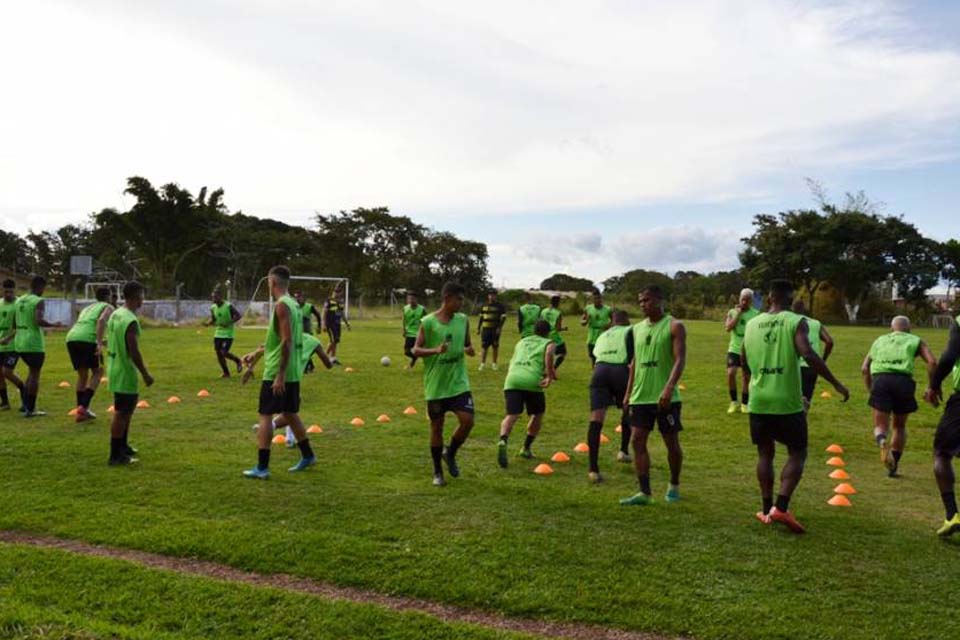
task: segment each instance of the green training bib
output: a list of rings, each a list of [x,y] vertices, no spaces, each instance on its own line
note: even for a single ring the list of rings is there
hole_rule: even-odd
[[[231,306],[228,302],[224,301],[220,305],[212,304],[211,309],[216,329],[215,328],[214,338],[225,339],[233,339],[235,334],[235,329],[231,311]]]
[[[36,320],[36,310],[43,298],[31,293],[20,297],[16,304],[16,335],[14,341],[16,353],[43,353],[45,349],[45,343],[43,331]]]
[[[657,404],[670,376],[674,363],[671,329],[672,316],[668,314],[655,323],[651,323],[648,317],[632,327],[634,339],[634,381],[629,403],[633,405]],[[675,386],[670,402],[680,402],[680,394]]]
[[[9,302],[0,298],[0,338],[4,338],[8,336],[16,326],[15,319],[17,304],[16,300]],[[4,345],[0,345],[0,353],[8,353],[15,350],[14,340]]]
[[[292,344],[285,372],[285,382],[298,382],[302,379],[303,365],[300,361],[303,344],[303,329],[300,308],[295,299],[288,294],[281,297],[276,303],[286,305],[289,317]],[[263,380],[268,381],[273,381],[279,371],[282,355],[282,344],[280,331],[276,327],[277,319],[275,310],[271,316],[264,348],[264,369]]]
[[[108,348],[107,371],[109,387],[110,391],[115,393],[134,394],[138,393],[139,383],[138,371],[128,351],[126,339],[128,328],[133,324],[136,335],[140,335],[140,324],[135,314],[126,307],[121,307],[112,313],[107,324]]]
[[[444,353],[424,357],[424,392],[426,401],[455,397],[471,390],[466,368],[465,355],[465,344],[468,328],[467,315],[457,312],[448,323],[441,322],[434,312],[423,318],[421,324],[424,337],[423,348],[435,348],[446,340],[449,349]]]
[[[628,326],[614,325],[602,333],[598,338],[594,347],[594,356],[598,364],[603,363],[617,365],[624,365],[628,364],[627,337],[632,328]]]
[[[84,308],[80,313],[76,322],[66,335],[66,342],[82,342],[95,344],[96,340],[97,324],[101,315],[110,304],[106,302],[95,302]]]
[[[541,309],[537,304],[528,303],[521,306],[519,310],[521,321],[521,328],[520,333],[521,337],[527,337],[534,334],[536,322],[540,319]]]
[[[504,385],[504,390],[517,390],[539,392],[544,390],[538,385],[546,373],[545,352],[552,341],[548,338],[535,335],[521,339],[515,346]]]
[[[540,314],[540,319],[547,321],[551,329],[549,336],[556,344],[563,344],[564,341],[560,333],[558,325],[562,313],[558,308],[548,307],[542,310]]]
[[[403,309],[403,317],[404,333],[405,337],[415,338],[418,333],[421,321],[425,314],[425,307],[419,304],[414,307],[410,305],[405,305]]]
[[[811,346],[815,353],[822,357],[823,355],[823,344],[820,337],[820,334],[822,323],[818,320],[813,319],[808,316],[804,316],[808,325],[808,339]],[[806,362],[806,360],[801,357],[799,361],[801,368],[805,368],[809,366]]]
[[[587,317],[587,344],[595,345],[599,337],[607,328],[610,324],[612,313],[612,308],[605,305],[598,307],[590,303],[585,309]]]
[[[756,309],[752,307],[741,313],[735,326],[730,332],[730,339],[728,347],[728,352],[740,355],[741,351],[747,323],[761,313]],[[728,312],[727,317],[732,319],[738,310],[735,307]]]
[[[796,331],[803,317],[790,311],[783,311],[777,314],[763,313],[748,322],[744,339],[744,347],[751,372],[749,407],[750,413],[780,415],[799,413],[804,410],[802,396],[799,357],[795,344]]]
[[[900,374],[913,376],[915,360],[922,340],[914,334],[896,331],[877,338],[872,345],[869,353],[871,360],[870,371],[872,375],[887,373]]]

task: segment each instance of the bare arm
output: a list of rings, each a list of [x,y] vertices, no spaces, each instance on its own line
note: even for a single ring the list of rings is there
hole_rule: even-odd
[[[107,323],[114,310],[109,304],[100,315],[97,322],[96,331],[96,347],[98,355],[100,354],[105,343],[104,336],[106,331]]]
[[[796,349],[799,354],[815,372],[833,385],[837,392],[843,396],[844,403],[849,399],[849,391],[832,373],[824,361],[813,349],[809,341],[809,328],[805,319],[800,321],[795,334],[794,339]]]
[[[539,387],[546,389],[555,378],[554,357],[555,349],[556,345],[552,341],[547,347],[544,354],[545,372],[545,376],[539,383]]]
[[[141,374],[145,383],[148,387],[152,385],[154,380],[147,370],[139,348],[138,334],[135,323],[131,323],[127,328],[125,336],[127,351],[132,361]]]
[[[820,339],[823,346],[823,354],[822,358],[826,363],[834,347],[834,340],[825,327],[821,323],[820,332]]]
[[[317,319],[318,325],[322,327],[323,323],[323,320],[320,313],[317,309],[315,305],[311,309],[311,314]]]
[[[471,339],[469,327],[469,318],[467,324],[465,331],[465,336],[464,353],[469,356],[473,357],[475,355],[475,351],[472,344]]]
[[[670,406],[673,393],[681,377],[685,367],[686,353],[686,334],[684,325],[680,321],[674,320],[671,323],[672,350],[674,362],[668,381],[661,394],[659,401],[660,410],[666,410]]]
[[[868,392],[872,390],[872,379],[871,368],[872,358],[868,353],[863,362],[861,368],[861,374],[866,388]]]
[[[422,325],[419,329],[414,346],[411,351],[414,356],[420,358],[427,357],[444,353],[447,349],[447,344],[444,340],[439,346],[432,348],[427,348],[424,346],[425,338]]]
[[[313,352],[318,355],[321,361],[327,370],[333,368],[333,363],[330,359],[322,345],[318,345]]]
[[[629,407],[630,396],[633,390],[635,375],[635,355],[630,361],[628,369],[628,379],[624,396],[622,403],[622,409],[628,409]]]
[[[285,391],[285,378],[287,366],[289,362],[293,348],[292,343],[292,334],[290,324],[290,315],[286,305],[281,303],[276,306],[274,316],[274,321],[277,325],[280,335],[280,344],[281,350],[279,367],[272,386],[275,395],[282,395]]]
[[[216,322],[215,318],[215,314],[213,310],[211,308],[210,317],[208,320],[203,322],[203,326],[213,326]]]
[[[236,308],[232,305],[230,305],[230,310],[232,323],[236,323],[241,320],[242,316]]]
[[[736,326],[739,320],[741,313],[741,309],[737,308],[734,313],[728,313],[727,318],[726,316],[724,327],[726,332],[731,332]]]

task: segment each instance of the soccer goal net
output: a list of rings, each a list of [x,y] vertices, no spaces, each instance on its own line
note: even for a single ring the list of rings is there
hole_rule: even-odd
[[[324,303],[331,298],[336,298],[343,306],[343,315],[349,319],[350,307],[350,281],[347,277],[301,275],[291,275],[289,291],[291,295],[301,294],[305,304],[312,304],[321,314]],[[254,308],[256,303],[260,301],[267,301],[267,317],[272,313],[275,301],[270,290],[267,277],[263,277],[259,282],[250,301],[249,308]]]

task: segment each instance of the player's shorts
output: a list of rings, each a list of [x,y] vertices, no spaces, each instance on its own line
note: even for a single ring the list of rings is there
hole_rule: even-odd
[[[541,391],[517,390],[505,390],[504,395],[507,415],[514,415],[521,414],[525,407],[527,414],[531,416],[545,413],[546,407],[545,393]]]
[[[233,342],[233,338],[214,338],[214,346],[215,352],[220,353],[228,353],[232,346]]]
[[[555,357],[563,356],[567,355],[567,347],[565,342],[561,342],[556,344],[554,352]]]
[[[783,415],[750,413],[750,424],[751,438],[754,445],[768,444],[771,440],[783,444],[792,450],[797,449],[806,449],[808,442],[808,431],[807,420],[805,412]]]
[[[750,374],[750,369],[746,362],[742,361],[741,353],[728,352],[726,358],[726,364],[727,368],[743,368],[748,375]]]
[[[955,392],[947,401],[944,411],[935,433],[933,443],[935,452],[956,456],[960,451],[960,392]]]
[[[621,407],[626,393],[629,375],[629,369],[627,365],[616,365],[602,362],[597,364],[593,371],[589,389],[590,393],[590,411],[603,410],[610,406]]]
[[[279,395],[275,395],[272,386],[274,381],[262,381],[259,403],[258,413],[262,415],[285,414],[299,413],[300,403],[300,382],[286,382],[284,394]]]
[[[868,402],[869,406],[881,412],[902,415],[913,413],[917,411],[919,407],[915,397],[916,383],[912,377],[904,374],[881,373],[873,376],[873,381]]]
[[[340,343],[341,337],[341,325],[339,321],[331,323],[327,323],[327,331],[331,341],[336,344]]]
[[[499,341],[500,337],[499,332],[496,328],[483,328],[481,331],[481,344],[482,348],[499,347]]]
[[[673,402],[668,410],[661,411],[658,404],[650,404],[630,405],[630,423],[632,427],[650,430],[656,425],[662,434],[678,433],[683,430],[681,419],[681,412],[682,402]]]
[[[3,368],[14,369],[17,364],[19,359],[19,355],[14,351],[9,351],[0,353],[0,364]]]
[[[81,369],[96,369],[102,367],[102,362],[97,353],[97,345],[94,343],[75,341],[70,341],[66,343],[67,348],[74,371]]]
[[[36,369],[42,368],[45,361],[45,352],[28,352],[18,354],[20,358],[29,368]]]
[[[416,341],[416,336],[406,336],[404,339],[404,353],[407,355],[412,357],[412,350],[415,345]]]
[[[114,393],[114,410],[116,414],[123,415],[132,415],[136,408],[138,401],[138,394],[120,393]]]
[[[472,393],[468,391],[453,397],[431,400],[427,402],[427,411],[429,419],[436,419],[441,417],[448,412],[474,414],[474,405]]]
[[[808,400],[808,402],[812,402],[813,396],[818,379],[818,375],[811,367],[801,367],[801,383],[802,397]]]

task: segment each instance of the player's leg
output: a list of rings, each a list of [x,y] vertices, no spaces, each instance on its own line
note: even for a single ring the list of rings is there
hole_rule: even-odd
[[[0,374],[0,410],[10,410],[9,395],[8,390],[6,382],[6,376]]]
[[[593,482],[600,482],[601,478],[599,472],[599,456],[602,427],[605,420],[606,410],[605,405],[602,407],[596,406],[601,403],[594,400],[595,388],[591,387],[591,403],[594,407],[591,411],[587,434],[587,443],[589,450],[589,466],[588,477]],[[629,426],[625,429],[629,432]]]
[[[21,412],[25,412],[26,408],[26,387],[24,381],[19,378],[15,372],[15,368],[18,358],[16,355],[8,354],[5,355],[3,360],[2,375],[5,381],[8,381],[16,387],[20,396]]]
[[[444,479],[442,464],[443,454],[443,440],[445,415],[442,409],[437,413],[432,412],[428,407],[428,412],[430,414],[430,449],[433,468],[433,486],[444,486],[446,483]]]
[[[595,368],[596,364],[596,359],[594,351],[596,345],[592,344],[588,344],[587,347],[588,356],[591,362],[591,368]]]
[[[138,461],[132,456],[136,452],[128,445],[128,437],[132,416],[136,408],[138,394],[132,394],[114,393],[114,412],[111,422],[111,440],[109,464],[113,466],[130,464]]]
[[[751,371],[745,362],[742,362],[740,369],[742,385],[741,396],[741,412],[749,412],[748,406],[749,402],[749,391],[751,376]]]
[[[469,405],[469,410],[463,402],[458,402],[453,410],[458,420],[458,426],[451,438],[444,452],[444,458],[447,464],[448,470],[452,477],[459,477],[459,468],[456,461],[456,454],[465,442],[469,435],[474,425],[474,415],[472,405],[472,396],[465,394],[465,396],[470,396]]]
[[[889,477],[896,477],[898,474],[898,467],[905,447],[907,435],[906,432],[906,423],[910,414],[894,414],[892,420],[892,435],[890,439],[890,452],[888,466],[888,473]]]
[[[316,457],[313,451],[303,423],[298,413],[284,413],[283,416],[292,431],[301,454],[301,460],[294,466],[289,469],[290,472],[296,472],[301,471],[316,463]]]
[[[44,361],[44,353],[30,353],[23,356],[24,360],[28,367],[28,375],[25,382],[27,406],[27,417],[40,417],[45,415],[45,413],[36,409],[39,389],[39,381]]]
[[[631,430],[628,409],[622,409],[621,412],[619,425],[621,430],[620,435],[620,448],[617,454],[617,461],[623,463],[630,463],[632,459],[630,452]]]
[[[784,524],[795,533],[802,533],[806,531],[789,510],[790,500],[802,477],[807,454],[807,432],[806,413],[783,416],[775,416],[776,423],[774,437],[787,446],[788,458],[781,471],[780,484],[774,507],[770,512],[771,520]]]
[[[674,502],[680,499],[679,483],[683,460],[683,452],[680,444],[679,435],[682,428],[680,424],[680,405],[675,405],[666,414],[658,417],[659,424],[662,438],[667,450],[668,463],[670,471],[670,481],[665,497],[666,502]]]
[[[955,479],[952,461],[954,457],[960,449],[960,394],[954,394],[947,402],[942,416],[935,433],[933,445],[934,451],[934,473],[945,511],[945,523],[938,529],[937,534],[945,537],[960,532],[960,516],[957,512],[957,503],[955,493]]]
[[[233,339],[225,339],[223,343],[223,354],[226,359],[232,361],[235,365],[238,374],[242,372],[243,365],[241,359],[231,352]]]
[[[90,407],[93,398],[97,391],[105,373],[100,357],[96,353],[95,347],[91,364],[95,365],[90,369],[90,376],[86,386],[86,392],[83,401],[83,405],[88,415],[93,416],[90,411]]]
[[[499,337],[495,336],[491,347],[492,349],[492,368],[496,371],[498,366],[499,344]]]
[[[536,438],[541,430],[545,413],[545,394],[536,392],[528,393],[527,410],[529,416],[526,435],[523,447],[520,452],[520,456],[526,459],[530,459],[534,458],[531,447]]]
[[[565,343],[561,343],[556,346],[555,351],[555,355],[554,366],[555,370],[558,369],[565,359],[567,352],[567,348]]]
[[[507,450],[509,437],[514,427],[520,416],[520,413],[507,413],[501,422],[497,456],[498,465],[502,468],[508,467],[508,457]]]
[[[756,514],[760,522],[769,523],[769,513],[773,506],[775,442],[772,437],[762,434],[754,439],[756,444],[758,456],[756,471],[757,478],[760,489],[762,502],[762,510]]]
[[[727,414],[734,414],[739,408],[737,393],[737,377],[740,369],[739,364],[735,365],[732,356],[736,354],[728,354],[726,373],[729,398],[730,402],[728,407]]]
[[[413,354],[412,350],[415,343],[415,338],[410,337],[405,337],[404,344],[404,355],[411,360],[410,361],[408,368],[412,369],[417,361],[417,357]]]
[[[648,441],[651,430],[655,422],[655,411],[649,407],[634,405],[631,409],[631,440],[634,452],[634,467],[639,487],[639,492],[631,497],[620,500],[621,505],[647,505],[653,502],[649,479],[650,459],[648,449]]]
[[[891,416],[889,412],[873,408],[872,410],[874,427],[873,432],[874,437],[880,452],[881,463],[887,466],[890,458],[890,440],[889,436]]]
[[[226,363],[225,352],[223,345],[223,340],[219,338],[214,338],[214,348],[218,363],[222,372],[221,377],[225,378],[230,377],[230,373]]]

